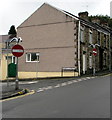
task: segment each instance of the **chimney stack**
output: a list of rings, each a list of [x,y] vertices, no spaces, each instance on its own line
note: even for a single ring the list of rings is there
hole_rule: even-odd
[[[91,21],[94,23],[96,23],[100,24],[100,22],[101,22],[99,18],[95,17],[94,18],[93,17]]]
[[[85,12],[81,12],[78,14],[80,18],[87,20],[88,20],[88,12],[87,11]]]

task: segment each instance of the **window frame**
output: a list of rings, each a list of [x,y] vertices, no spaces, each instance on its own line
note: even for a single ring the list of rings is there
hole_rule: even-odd
[[[26,62],[31,63],[40,62],[39,57],[40,59],[40,53],[38,52],[29,52],[31,53],[26,53]],[[30,55],[35,53],[37,57],[37,60],[36,61],[32,61],[31,59],[32,55]],[[28,54],[30,58],[29,59],[28,61]]]
[[[85,34],[84,29],[85,31],[85,26],[82,25],[80,29],[80,42],[84,43],[85,41]]]
[[[93,32],[90,28],[89,31],[89,44],[93,44]]]
[[[104,34],[104,40],[103,41],[104,47],[107,47],[107,36],[108,35]]]
[[[8,61],[11,60],[11,63],[17,64],[17,57],[13,56],[6,56],[6,61],[8,57]]]
[[[97,31],[97,42],[100,46],[101,42],[101,32],[99,31]]]

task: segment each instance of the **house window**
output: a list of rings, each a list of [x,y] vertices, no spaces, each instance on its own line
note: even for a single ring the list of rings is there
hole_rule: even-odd
[[[89,32],[89,43],[92,44],[93,38],[92,39],[93,35],[93,34],[91,30]]]
[[[106,34],[104,34],[104,47],[106,47]]]
[[[39,62],[39,53],[26,53],[26,62]]]
[[[80,33],[80,41],[83,42],[84,42],[84,31],[85,27],[83,26],[81,26]]]
[[[84,43],[84,30],[81,29],[80,38],[82,43],[83,41]]]
[[[92,63],[93,63],[92,59],[92,55],[90,55],[89,58],[89,68],[92,69]]]
[[[106,67],[106,57],[107,57],[106,53],[104,53],[104,67]]]
[[[14,56],[9,56],[7,57],[6,55],[6,61],[8,57],[8,63],[12,63],[16,64],[16,57]]]
[[[101,37],[100,39],[101,33],[99,31],[98,34],[97,41],[100,46],[100,41]]]

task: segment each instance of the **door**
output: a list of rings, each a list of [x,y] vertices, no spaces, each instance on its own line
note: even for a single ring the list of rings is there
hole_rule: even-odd
[[[99,67],[101,71],[103,68],[103,51],[105,51],[101,48],[99,48]]]
[[[87,55],[83,54],[83,74],[85,74],[87,69],[86,56]]]

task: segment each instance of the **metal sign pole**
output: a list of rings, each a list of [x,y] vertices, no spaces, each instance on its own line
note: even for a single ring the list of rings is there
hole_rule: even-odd
[[[22,56],[24,52],[24,51],[23,47],[17,44],[18,45],[13,46],[12,49],[12,54],[17,58],[16,69],[16,76],[15,85],[15,89],[18,90],[19,89],[19,85],[18,74],[18,57]]]
[[[94,63],[93,74],[95,77],[95,71],[96,73],[95,66],[95,54],[94,56]]]
[[[6,42],[7,50],[7,88],[9,86],[8,73],[8,41]]]
[[[18,74],[18,57],[17,57],[16,70],[16,77],[15,86],[15,90],[18,90],[19,89],[19,85]]]

